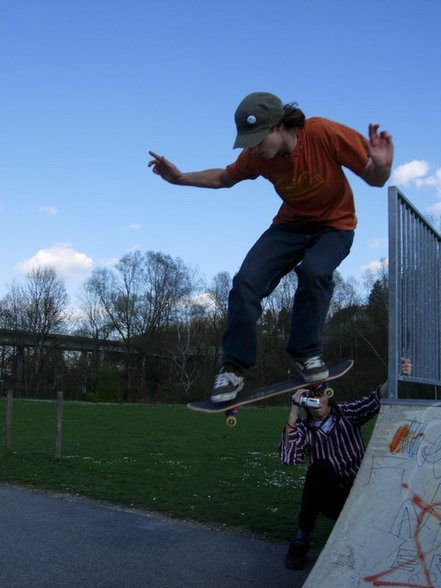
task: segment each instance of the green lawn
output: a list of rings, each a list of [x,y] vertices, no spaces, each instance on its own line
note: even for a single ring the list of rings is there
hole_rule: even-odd
[[[263,538],[289,541],[294,530],[306,464],[299,467],[286,467],[280,463],[277,450],[281,428],[286,420],[287,409],[280,407],[251,407],[240,410],[237,428],[226,428],[223,415],[208,415],[191,412],[182,406],[170,405],[97,404],[64,402],[62,460],[54,460],[55,430],[55,406],[54,402],[15,400],[13,411],[12,454],[0,454],[0,481],[37,488],[82,495],[116,504],[154,511],[175,517],[232,526],[252,532]],[[324,517],[319,523],[314,537],[318,545],[323,544],[333,526]],[[0,402],[0,426],[4,423],[5,401]]]

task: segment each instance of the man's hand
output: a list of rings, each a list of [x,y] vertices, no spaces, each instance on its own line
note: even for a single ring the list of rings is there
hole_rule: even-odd
[[[182,176],[181,172],[174,164],[169,161],[163,156],[161,156],[150,150],[149,153],[154,159],[148,162],[148,167],[152,167],[152,171],[166,181],[173,184],[179,184]]]
[[[412,363],[410,359],[408,358],[402,357],[400,362],[401,374],[407,376],[411,376],[412,374]],[[380,394],[382,398],[386,397],[388,393],[388,383],[387,381],[381,386],[380,390]]]
[[[401,360],[401,373],[406,376],[411,376],[412,374],[412,363],[410,359],[402,357]]]
[[[285,429],[284,438],[286,444],[288,441],[288,433],[296,428],[300,410],[300,398],[304,392],[308,391],[305,389],[298,389],[291,397],[291,404],[290,411],[288,416],[287,425]]]
[[[379,124],[369,124],[369,132],[368,130],[369,140],[364,140],[368,153],[375,166],[382,167],[391,167],[393,160],[393,144],[391,135],[386,131],[382,131],[378,134]]]
[[[198,172],[189,172],[183,173],[172,163],[164,157],[159,155],[152,151],[148,152],[154,159],[148,162],[148,167],[153,167],[152,171],[163,178],[167,182],[184,186],[188,186],[217,189],[218,188],[229,188],[233,186],[240,180],[236,180],[230,177],[226,168],[219,168],[203,170]]]
[[[297,403],[293,405],[298,407],[296,408],[299,409],[301,397],[305,394],[309,394],[309,390],[306,388],[304,389],[299,389],[292,395],[291,400],[291,404],[295,403]]]
[[[391,135],[386,131],[382,131],[378,134],[379,124],[369,124],[368,139],[364,138],[364,142],[369,158],[368,164],[361,175],[369,185],[382,187],[389,177],[393,161],[394,148]]]
[[[298,389],[291,397],[291,405],[288,422],[292,423],[296,422],[299,415],[300,407],[300,400],[303,394],[308,393],[308,389]]]

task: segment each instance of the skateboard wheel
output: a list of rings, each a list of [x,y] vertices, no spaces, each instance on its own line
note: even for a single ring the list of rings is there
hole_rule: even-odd
[[[237,408],[230,408],[225,412],[226,424],[228,427],[232,427],[236,426],[237,422],[237,415],[238,411]]]
[[[233,415],[230,415],[226,417],[226,425],[229,427],[235,427],[237,423],[237,417]]]
[[[328,398],[332,398],[334,396],[334,392],[333,388],[329,387],[326,387],[324,391],[324,396],[326,396]]]

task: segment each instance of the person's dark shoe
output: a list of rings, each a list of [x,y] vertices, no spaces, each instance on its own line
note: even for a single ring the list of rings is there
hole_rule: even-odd
[[[223,366],[216,377],[214,385],[211,392],[211,402],[222,402],[235,399],[238,392],[242,390],[244,386],[245,380],[240,370],[232,367],[228,365],[229,366]]]
[[[322,359],[320,355],[304,358],[299,358],[295,360],[295,365],[297,369],[307,383],[325,380],[329,375],[329,371],[326,365]]]
[[[285,557],[284,563],[286,568],[293,570],[301,570],[305,568],[306,562],[306,556],[310,548],[310,543],[298,540],[295,540],[290,543],[287,555]]]

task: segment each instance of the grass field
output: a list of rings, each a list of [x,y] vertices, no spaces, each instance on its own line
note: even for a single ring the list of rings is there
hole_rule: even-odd
[[[55,402],[16,400],[13,407],[13,424],[12,453],[0,456],[0,481],[42,489],[81,495],[121,505],[153,511],[174,517],[235,527],[271,540],[289,541],[294,531],[306,465],[287,468],[280,463],[278,453],[279,436],[287,415],[287,409],[280,407],[251,407],[240,410],[237,428],[226,428],[222,415],[206,415],[188,411],[184,406],[172,405],[97,404],[64,402],[62,460],[54,460],[55,432]],[[314,537],[318,546],[324,543],[332,527],[331,523],[324,518],[319,521]],[[4,421],[5,403],[0,402],[2,427]],[[371,425],[365,435],[370,435]]]

